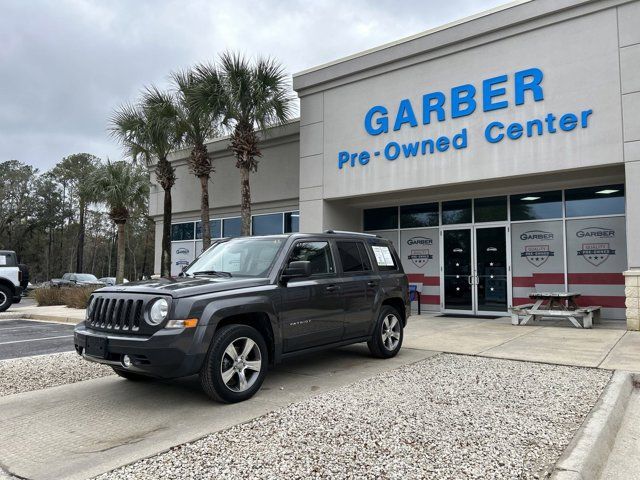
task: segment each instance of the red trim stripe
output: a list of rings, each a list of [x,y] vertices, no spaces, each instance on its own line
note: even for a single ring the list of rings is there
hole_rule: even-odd
[[[420,298],[420,303],[423,305],[439,305],[440,303],[440,296],[438,295],[421,295]]]
[[[582,285],[624,285],[625,281],[624,276],[620,273],[569,273],[568,278],[569,284]]]
[[[580,306],[600,306],[604,308],[625,308],[625,296],[582,296],[576,298],[576,303]],[[533,300],[527,297],[513,297],[513,306],[533,303]]]
[[[426,286],[440,286],[440,280],[439,276],[425,276],[421,274],[407,274],[410,283],[420,283]]]

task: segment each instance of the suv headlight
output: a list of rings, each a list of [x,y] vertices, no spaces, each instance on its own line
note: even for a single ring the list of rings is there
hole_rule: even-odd
[[[95,297],[91,296],[90,299],[86,309],[86,318],[84,319],[90,319],[93,313],[95,306]]]
[[[159,298],[153,302],[150,308],[148,322],[152,325],[157,325],[161,323],[167,316],[169,308],[169,304],[167,300],[163,298]]]

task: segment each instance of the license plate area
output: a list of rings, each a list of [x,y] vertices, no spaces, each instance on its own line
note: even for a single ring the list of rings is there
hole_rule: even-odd
[[[101,358],[107,358],[107,338],[101,337],[97,337],[87,336],[86,341],[85,354],[91,356]]]

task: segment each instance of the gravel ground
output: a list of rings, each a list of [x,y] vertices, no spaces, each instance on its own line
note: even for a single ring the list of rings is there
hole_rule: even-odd
[[[608,371],[443,354],[292,405],[254,420],[208,436],[195,442],[178,446],[167,452],[102,475],[98,479],[130,479],[269,478],[431,478],[435,479],[494,478],[518,479],[545,478],[594,404],[611,376]]]
[[[0,361],[0,397],[13,394],[42,389],[60,385],[72,383],[113,374],[112,368],[86,361],[74,352],[67,352],[54,354],[19,358]]]

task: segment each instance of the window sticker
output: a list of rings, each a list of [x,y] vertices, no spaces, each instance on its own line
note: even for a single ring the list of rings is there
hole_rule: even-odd
[[[375,255],[377,264],[380,266],[391,266],[391,267],[395,266],[391,253],[388,247],[384,246],[372,246],[373,251]]]

